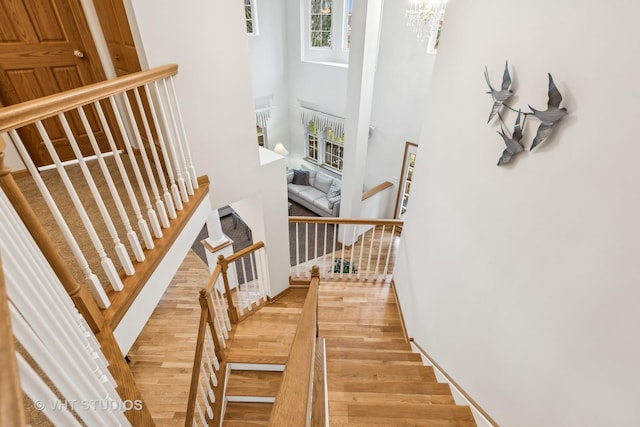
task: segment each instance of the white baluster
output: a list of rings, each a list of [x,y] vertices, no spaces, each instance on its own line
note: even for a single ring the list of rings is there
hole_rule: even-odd
[[[158,188],[154,174],[149,161],[145,146],[144,141],[141,137],[138,127],[134,125],[134,131],[142,156],[143,162],[152,190],[155,200],[156,209],[161,223],[164,228],[169,228],[169,222],[167,212],[163,202],[160,197]],[[148,141],[150,149],[154,158],[156,165],[156,170],[159,177],[164,180],[162,168],[158,164],[158,158],[154,140],[148,122],[142,101],[139,94],[138,88],[134,88],[133,91]],[[136,122],[132,109],[127,97],[125,97],[127,109],[132,121]]]
[[[97,143],[94,133],[92,132],[90,124],[84,111],[83,107],[79,107],[78,110],[82,122],[89,139],[106,182],[119,215],[123,224],[135,257],[138,262],[144,261],[144,255],[135,231],[132,228],[127,214],[110,172],[107,166],[100,148]],[[127,267],[124,267],[126,274],[131,275],[134,273],[134,268],[127,253],[126,259],[128,263]],[[118,252],[119,257],[122,255]]]
[[[86,163],[75,138],[71,130],[64,113],[60,113],[58,116],[71,147],[78,161],[78,164],[88,185],[93,198],[105,223],[108,232],[113,241],[118,258],[124,270],[127,275],[133,275],[135,271],[127,250],[120,240],[115,226],[101,196],[89,169]],[[78,111],[88,136],[94,147],[99,149],[92,130],[81,106],[76,111]]]
[[[188,167],[185,156],[182,142],[181,141],[180,129],[174,108],[174,103],[176,100],[171,97],[168,87],[172,80],[164,79],[164,88],[167,100],[167,105],[169,109],[169,114],[172,120],[173,128],[176,132],[175,147],[177,147],[180,161],[179,163],[182,170],[182,175],[184,175],[184,182],[187,194],[185,200],[185,194],[182,194],[184,203],[188,201],[188,196],[193,194],[193,182],[190,177]]]
[[[158,85],[158,81],[154,81],[154,88],[159,102],[161,121],[164,125],[166,133],[168,150],[171,158],[175,167],[176,179],[179,188],[172,186],[172,193],[177,210],[182,210],[183,206],[182,203],[188,201],[188,195],[184,178],[182,175],[182,169],[175,149],[176,143],[174,137],[175,121],[173,121],[174,127],[172,128],[167,116],[164,106],[170,104],[170,99],[168,99],[164,102]],[[169,96],[165,86],[165,95]]]
[[[73,341],[50,311],[47,302],[43,301],[35,287],[30,284],[26,285],[24,272],[7,268],[6,272],[7,282],[7,293],[18,311],[15,315],[29,320],[30,327],[54,357],[56,362],[65,368],[72,367],[75,371],[74,382],[78,383],[82,390],[81,399],[99,400],[104,396],[104,392],[109,390],[96,382],[96,378],[100,379],[101,373],[82,347]],[[37,362],[43,356],[37,353],[32,355]],[[110,391],[117,397],[114,389]]]
[[[331,278],[333,279],[335,276],[335,271],[334,264],[336,256],[336,245],[338,237],[339,230],[338,225],[337,223],[334,223],[334,231],[333,242],[332,255],[332,259],[330,260],[330,264]]]
[[[72,414],[61,401],[57,408],[55,406],[59,399],[48,387],[46,384],[24,359],[19,353],[16,354],[18,367],[20,374],[21,387],[34,403],[37,402],[44,405],[42,411],[46,416],[54,425],[74,427],[75,426],[81,426]]]
[[[57,205],[53,199],[39,173],[32,161],[21,139],[15,130],[10,131],[10,137],[21,156],[25,160],[25,164],[45,201],[72,252],[84,274],[87,286],[98,305],[102,308],[109,308],[110,302],[103,287],[98,278],[91,270],[81,249],[72,234]]]
[[[356,277],[359,281],[361,275],[362,269],[362,259],[364,251],[364,245],[365,237],[367,232],[364,232],[361,237],[361,241],[359,258],[358,263],[359,269]]]
[[[110,97],[110,103],[117,121],[121,136],[125,145],[127,153],[133,169],[134,174],[144,201],[152,230],[155,237],[159,238],[163,236],[156,212],[152,209],[150,198],[136,159],[135,154],[130,141],[120,112],[114,98]],[[121,97],[125,99],[125,103],[130,106],[125,92]],[[137,131],[136,126],[132,127]]]
[[[395,225],[393,225],[392,228],[390,235],[388,251],[387,252],[386,260],[383,275],[385,280],[387,275],[388,269],[388,267],[390,259],[391,249],[393,245],[394,236],[395,232]]]
[[[327,277],[327,259],[331,260],[327,253],[327,244],[328,230],[329,224],[325,222],[324,227],[324,231],[323,252],[323,270],[321,273],[321,277],[323,278]]]
[[[98,113],[99,118],[106,135],[115,160],[135,215],[140,232],[146,248],[150,250],[154,248],[154,243],[147,223],[143,216],[136,196],[124,165],[120,155],[120,151],[116,145],[114,138],[100,103],[96,101],[94,104]],[[128,239],[138,262],[144,261],[145,257],[144,253],[141,248],[135,232],[128,232]]]
[[[368,256],[367,267],[367,275],[366,280],[369,280],[371,273],[370,267],[373,251],[373,245],[375,237],[376,226],[374,226],[371,231],[372,231],[371,240]]]
[[[193,187],[195,189],[199,188],[199,186],[195,169],[193,162],[189,144],[184,125],[183,119],[180,108],[175,87],[172,75],[169,79],[173,94],[173,100],[175,104],[178,117],[179,126],[182,134],[184,148],[186,156],[186,160],[189,172]]]
[[[294,250],[295,250],[296,260],[296,277],[300,277],[300,267],[299,252],[300,248],[299,243],[299,222],[295,222],[295,232],[296,244]]]
[[[213,419],[213,412],[210,403],[202,385],[202,380],[201,376],[198,380],[198,388],[201,399],[204,402],[202,403],[206,402],[205,408],[207,415],[209,419]]]
[[[305,272],[305,277],[309,277],[308,266],[307,266],[309,259],[309,223],[305,223],[305,244],[304,242],[305,250],[305,267],[304,274]]]
[[[100,259],[101,265],[114,290],[121,291],[124,287],[117,271],[113,263],[106,253],[91,221],[70,179],[67,174],[48,134],[41,121],[35,123],[45,146],[51,157],[79,216]],[[61,119],[63,118],[61,113]]]
[[[12,329],[16,338],[47,375],[56,387],[69,402],[78,402],[85,401],[92,391],[84,388],[81,380],[77,378],[73,378],[69,375],[71,371],[62,366],[53,358],[48,350],[43,344],[12,303],[10,306]],[[99,425],[104,423],[97,411],[78,411],[78,414],[87,425]],[[58,401],[57,397],[54,401]]]
[[[349,263],[349,272],[348,270],[349,275],[348,277],[350,281],[351,280],[354,268],[353,259],[356,243],[356,232],[358,227],[356,226],[351,226],[353,230],[351,242],[350,258]]]
[[[176,185],[172,167],[167,152],[164,137],[160,127],[155,106],[151,95],[148,86],[143,86],[149,106],[158,139],[158,141],[162,154],[172,190],[178,191]],[[165,202],[168,212],[169,218],[173,219],[177,218],[176,208],[171,195],[168,189],[164,174],[160,174],[160,178]],[[159,170],[162,169],[160,160],[158,158],[157,152],[154,147],[153,152],[155,161]]]
[[[314,260],[317,259],[318,255],[317,256],[318,237],[318,223],[315,223],[314,232]]]
[[[210,351],[212,355],[212,359],[214,367],[216,371],[219,371],[220,369],[219,361],[215,355],[215,347],[213,343],[212,336],[211,332],[205,335],[209,346],[211,350]]]
[[[201,423],[203,427],[207,427],[209,425],[205,418],[201,408],[199,402],[196,402],[196,409],[198,413]]]
[[[342,244],[341,260],[340,265],[339,278],[342,279],[344,274],[345,256],[346,237],[348,225],[344,224],[341,226],[342,230],[342,239],[341,246]]]
[[[385,230],[385,225],[383,225],[382,228],[380,237],[378,253],[376,262],[375,271],[376,275],[375,280],[377,280],[378,279],[377,274],[378,272],[381,255],[384,236]]]

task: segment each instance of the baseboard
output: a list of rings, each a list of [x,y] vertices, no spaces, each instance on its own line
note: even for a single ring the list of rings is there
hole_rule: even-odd
[[[489,416],[487,412],[480,407],[452,378],[452,377],[437,364],[420,345],[415,342],[413,338],[410,338],[409,341],[414,351],[421,355],[424,365],[433,367],[434,371],[439,382],[448,383],[456,404],[469,406],[472,412],[475,421],[478,427],[499,427],[499,425]]]

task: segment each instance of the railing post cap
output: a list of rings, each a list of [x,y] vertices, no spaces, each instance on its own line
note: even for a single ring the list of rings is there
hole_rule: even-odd
[[[318,265],[313,265],[311,271],[311,277],[320,277],[320,270]]]

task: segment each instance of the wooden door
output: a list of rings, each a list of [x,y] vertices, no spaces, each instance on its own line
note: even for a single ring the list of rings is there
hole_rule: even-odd
[[[0,0],[0,102],[5,105],[11,105],[104,80],[105,76],[79,0]],[[35,126],[28,126],[19,131],[31,157],[38,166],[50,164],[51,159]],[[62,161],[75,158],[62,127],[57,120],[49,119],[42,121]],[[66,115],[83,155],[91,155],[93,152],[78,114],[74,112]],[[96,112],[87,107],[86,113],[102,150],[108,150],[108,144],[99,124]]]
[[[117,76],[123,75],[139,71],[141,71],[141,67],[127,16],[126,9],[123,0],[94,0],[93,2],[98,16]]]

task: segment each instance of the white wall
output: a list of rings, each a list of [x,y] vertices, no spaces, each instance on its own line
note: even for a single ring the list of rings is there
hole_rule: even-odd
[[[289,112],[288,97],[288,74],[286,44],[286,25],[284,5],[285,0],[255,0],[259,30],[258,35],[248,36],[250,50],[251,70],[254,98],[258,100],[271,99],[271,117],[267,126],[267,148],[273,148],[277,142],[282,142],[285,146],[289,147],[289,129],[288,116]],[[257,104],[256,108],[263,107]]]
[[[284,245],[288,245],[288,227],[286,221],[285,169],[283,165],[278,168],[261,166],[255,128],[254,94],[252,90],[249,51],[242,2],[211,2],[203,0],[191,0],[187,3],[167,1],[153,2],[133,0],[132,6],[149,67],[170,63],[179,63],[179,73],[175,80],[186,131],[192,150],[197,173],[209,175],[212,206],[216,208],[245,199],[253,199],[262,194],[266,195],[261,208],[265,223],[271,234],[265,244],[276,249],[269,256],[270,272],[288,271],[289,263],[288,252],[277,250]],[[272,189],[282,186],[281,192]]]
[[[390,191],[397,194],[403,159],[405,141],[418,142],[427,99],[427,90],[431,80],[436,55],[426,54],[426,43],[420,41],[405,24],[406,2],[385,1],[383,11],[382,24],[371,119],[372,132],[369,142],[364,180],[367,189],[386,181],[396,184]],[[382,216],[392,218],[395,200],[394,196]]]
[[[636,17],[640,15],[640,3],[615,1],[605,7],[580,1],[452,0],[449,5],[418,155],[420,167],[415,170],[410,209],[407,216],[395,278],[409,333],[502,426],[640,426],[637,399],[640,394],[640,345],[637,339],[640,263],[640,197],[638,193],[640,145],[635,143],[640,65]],[[547,100],[547,72],[551,72],[571,114],[556,127],[552,140],[535,152],[523,154],[512,167],[495,166],[504,145],[493,128],[485,124],[492,104],[482,74],[486,64],[495,83],[500,79],[505,59],[510,61],[517,95],[512,104],[526,108],[526,103],[543,108]],[[530,120],[526,138],[529,142],[537,124]]]

